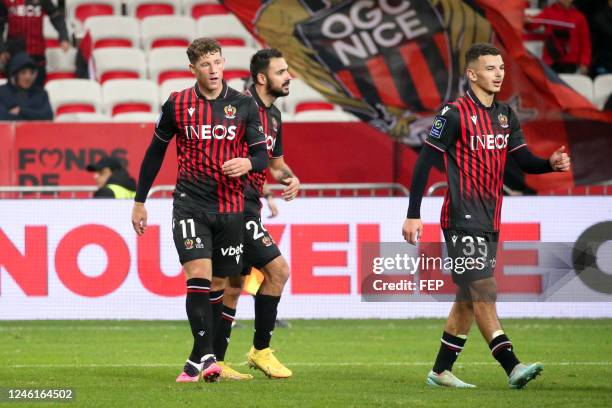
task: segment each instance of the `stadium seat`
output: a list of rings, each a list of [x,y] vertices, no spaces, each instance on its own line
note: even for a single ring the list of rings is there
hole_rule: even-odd
[[[158,87],[153,81],[144,79],[119,79],[105,82],[102,88],[102,108],[103,112],[113,117],[118,114],[137,112],[145,112],[150,113],[159,111],[158,96]]]
[[[296,114],[301,112],[313,110],[315,111],[334,110],[334,105],[326,101],[326,99],[319,93],[309,86],[303,81],[299,79],[292,79],[290,86],[290,92],[288,96],[284,98],[284,111],[292,114]]]
[[[229,10],[225,6],[221,4],[216,0],[182,0],[184,14],[190,16],[196,20],[201,17],[207,15],[225,14],[229,14]]]
[[[49,17],[46,14],[43,18],[43,36],[45,40],[46,48],[50,48],[59,47],[59,34],[50,21]],[[67,23],[67,27],[69,38],[70,38],[72,34],[71,25]]]
[[[191,77],[192,78],[179,78],[166,80],[159,88],[159,99],[160,105],[163,105],[167,100],[171,93],[175,91],[180,91],[187,88],[193,87],[195,83],[195,78]]]
[[[225,58],[224,73],[224,79],[227,81],[237,78],[246,78],[250,76],[250,59],[257,50],[249,47],[238,47],[231,46],[227,47],[223,47],[222,53]]]
[[[243,78],[235,78],[227,81],[227,85],[232,88],[241,92],[244,91],[244,87],[245,81]]]
[[[47,48],[45,52],[46,60],[46,68],[47,72],[46,81],[48,82],[53,80],[62,79],[75,78],[76,66],[76,60],[77,50],[74,48],[70,48],[66,53],[60,48]]]
[[[89,31],[92,38],[93,48],[114,47],[139,47],[139,28],[138,21],[132,17],[120,16],[95,16],[89,18],[85,24],[85,29]]]
[[[181,47],[163,47],[150,50],[148,54],[148,58],[149,78],[161,85],[167,80],[177,78],[189,78],[193,80],[193,75],[189,70],[189,61],[187,57],[185,48]]]
[[[577,92],[582,95],[591,102],[593,102],[593,83],[590,77],[585,75],[577,74],[559,74],[559,77]]]
[[[66,14],[68,20],[77,20],[84,23],[89,17],[104,15],[121,15],[121,0],[65,0]]]
[[[159,116],[159,112],[154,113],[150,112],[132,112],[130,113],[122,113],[116,115],[112,117],[113,122],[120,122],[155,123]]]
[[[531,8],[531,7],[525,9],[524,13],[526,16],[533,17],[539,14],[542,10],[538,8]]]
[[[601,110],[603,109],[605,104],[612,93],[612,74],[603,74],[605,75],[600,75],[595,78],[593,87],[594,91],[594,104]]]
[[[109,116],[99,113],[67,113],[59,116],[54,120],[57,122],[85,122],[83,123],[108,122],[112,120]]]
[[[180,5],[178,0],[131,0],[126,2],[127,12],[128,15],[141,19],[152,16],[167,15],[179,14],[180,10]]]
[[[56,117],[70,113],[80,113],[84,112],[89,113],[100,112],[101,100],[101,89],[99,83],[93,80],[81,79],[65,79],[63,80],[55,80],[48,83],[45,87],[49,95],[49,98]]]
[[[146,63],[144,54],[141,49],[132,48],[110,47],[94,50],[93,55],[96,77],[101,84],[111,79],[135,78],[145,78],[146,68]]]
[[[209,37],[217,39],[222,46],[255,46],[257,45],[252,35],[248,32],[237,18],[231,14],[219,15],[204,16],[198,19],[197,24],[197,32],[199,37]]]
[[[530,52],[536,57],[539,59],[542,59],[543,51],[544,44],[543,41],[525,41],[524,44],[525,48]]]
[[[291,121],[296,122],[357,122],[360,120],[353,115],[340,110],[323,110],[321,111],[312,110],[306,111],[299,112],[292,116]]]
[[[191,17],[185,16],[154,16],[143,19],[141,23],[141,32],[143,47],[146,51],[152,48],[165,47],[182,47],[187,48],[196,35],[196,23]]]

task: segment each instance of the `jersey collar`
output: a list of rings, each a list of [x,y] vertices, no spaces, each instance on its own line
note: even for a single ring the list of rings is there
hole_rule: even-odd
[[[497,104],[495,99],[494,97],[493,102],[491,106],[486,106],[483,104],[481,102],[474,93],[470,87],[466,92],[466,95],[478,106],[483,109],[487,110],[491,110],[495,108]]]
[[[222,99],[226,98],[228,93],[228,89],[229,89],[225,80],[222,80],[222,90],[219,96],[212,100]],[[208,98],[207,98],[200,92],[197,81],[196,82],[194,86],[194,89],[197,96],[198,97],[202,99],[209,100]]]
[[[268,107],[266,106],[259,96],[256,91],[255,85],[254,84],[249,87],[248,91],[249,95],[253,97],[257,105],[260,109],[268,109],[272,106]]]

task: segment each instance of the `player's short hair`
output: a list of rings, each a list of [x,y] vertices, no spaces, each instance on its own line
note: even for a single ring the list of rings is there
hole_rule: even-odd
[[[187,49],[187,55],[189,60],[191,64],[195,64],[200,57],[217,52],[221,53],[221,47],[219,43],[215,39],[202,37],[194,39]]]
[[[256,52],[252,57],[250,63],[250,68],[251,78],[255,84],[257,81],[257,75],[260,73],[265,73],[269,66],[271,58],[282,58],[283,56],[282,52],[275,48],[270,48],[268,49],[263,49]]]
[[[466,53],[466,67],[472,62],[478,60],[479,56],[490,55],[496,56],[501,54],[500,50],[491,44],[489,43],[475,43],[470,47]]]

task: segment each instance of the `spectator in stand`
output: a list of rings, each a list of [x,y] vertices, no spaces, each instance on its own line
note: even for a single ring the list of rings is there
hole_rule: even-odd
[[[25,51],[31,56],[38,65],[38,71],[37,84],[43,86],[46,76],[45,61],[45,52],[46,46],[43,34],[43,18],[45,14],[49,16],[51,22],[59,34],[61,48],[66,52],[70,46],[64,14],[53,4],[52,0],[0,0],[0,62],[5,66],[12,55]],[[6,42],[3,42],[5,26],[8,22],[8,32],[6,36]]]
[[[136,188],[136,181],[132,178],[119,160],[112,157],[106,157],[93,164],[87,165],[87,171],[94,172],[94,178],[99,188],[94,194],[92,198],[130,199],[134,199]]]
[[[592,25],[593,33],[594,50],[593,55],[593,71],[594,75],[608,74],[612,73],[612,0],[608,0],[606,7],[594,16]]]
[[[46,90],[36,85],[35,83],[38,67],[36,63],[24,52],[15,55],[10,61],[9,66],[9,78],[8,82],[0,87],[0,120],[10,121],[31,120],[53,120],[53,113]]]
[[[588,24],[583,14],[573,6],[573,0],[559,0],[559,1],[543,9],[541,13],[534,17],[527,17],[528,29],[534,29],[544,25],[546,35],[543,57],[543,61],[558,73],[575,73],[588,74],[591,61],[591,42]]]

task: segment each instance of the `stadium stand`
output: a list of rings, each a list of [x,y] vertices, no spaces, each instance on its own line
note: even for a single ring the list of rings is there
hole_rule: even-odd
[[[69,123],[71,122],[86,123],[109,122],[112,120],[109,116],[100,113],[92,112],[80,112],[78,113],[69,113],[63,114],[59,116],[54,120],[57,122]]]
[[[155,122],[160,114],[149,112],[130,112],[118,114],[112,117],[112,122],[130,122],[132,123]]]
[[[73,21],[77,20],[83,23],[90,17],[104,15],[121,15],[121,0],[65,0],[66,11],[66,15],[69,20]]]
[[[76,57],[77,49],[71,48],[66,52],[59,48],[47,48],[45,52],[47,68],[46,82],[58,79],[62,79],[75,78],[76,62]]]
[[[141,37],[144,50],[161,47],[182,47],[186,48],[196,36],[196,23],[190,16],[153,16],[145,18],[141,21]]]
[[[175,0],[131,0],[126,3],[127,11],[127,15],[142,19],[152,16],[180,14],[181,9],[179,1]]]
[[[258,45],[253,37],[244,27],[234,15],[229,14],[225,15],[219,15],[205,16],[198,19],[197,24],[197,33],[199,37],[211,37],[217,39],[222,46],[243,46],[252,47]]]
[[[183,8],[183,13],[196,19],[206,15],[229,14],[227,8],[215,0],[182,0]]]
[[[284,98],[284,108],[283,110],[291,114],[296,114],[300,112],[313,110],[318,111],[334,110],[334,105],[326,101],[324,97],[300,79],[292,79],[290,87],[290,94]]]
[[[191,80],[193,76],[188,68],[189,62],[184,47],[163,47],[150,50],[148,54],[148,62],[149,78],[160,85],[169,79],[182,78],[188,78]]]
[[[108,80],[112,79],[131,78],[146,78],[146,63],[145,56],[142,50],[135,48],[110,47],[94,50],[93,55],[94,63],[96,74],[96,79],[102,84]]]
[[[85,24],[85,29],[88,30],[92,38],[93,48],[114,47],[135,47],[139,46],[140,31],[138,21],[132,17],[111,15],[109,16],[94,16],[89,18]]]
[[[227,81],[237,78],[247,78],[250,74],[250,58],[258,49],[247,47],[241,47],[227,46],[223,48],[223,55],[226,59],[225,63],[224,78]]]
[[[608,99],[612,94],[612,74],[604,74],[596,77],[593,84],[594,97],[593,98],[594,104],[601,110],[603,109],[605,104]]]
[[[145,79],[119,79],[107,81],[102,87],[102,109],[104,113],[114,117],[118,114],[137,112],[148,112],[146,113],[158,112],[159,108],[158,97],[158,87],[153,81]]]
[[[589,76],[578,74],[559,74],[559,77],[575,90],[589,100],[590,102],[594,102],[593,93],[593,82]]]
[[[101,111],[101,90],[100,85],[97,81],[82,79],[65,79],[61,80],[54,80],[47,84],[46,87],[55,116],[59,118],[62,114],[88,112],[91,113]]]

